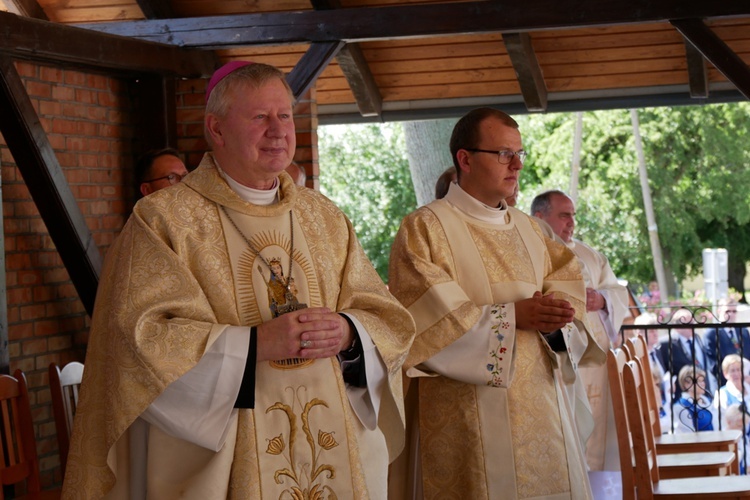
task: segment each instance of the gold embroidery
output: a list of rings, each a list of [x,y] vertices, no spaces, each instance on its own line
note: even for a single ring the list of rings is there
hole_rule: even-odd
[[[276,410],[282,411],[287,417],[289,423],[288,448],[285,444],[284,438],[281,434],[269,440],[266,452],[272,455],[283,455],[289,465],[287,468],[277,469],[274,474],[274,479],[277,484],[284,484],[285,476],[295,483],[289,488],[281,492],[280,499],[287,495],[291,498],[297,500],[338,499],[335,491],[327,484],[323,484],[326,478],[331,479],[335,478],[335,470],[332,465],[318,462],[322,453],[338,446],[338,442],[334,439],[333,433],[318,429],[317,447],[310,426],[310,411],[317,406],[328,408],[328,404],[320,399],[314,398],[305,404],[299,417],[302,423],[302,430],[310,449],[310,453],[305,463],[295,458],[294,447],[298,437],[297,424],[297,416],[291,406],[278,402],[268,408],[266,413]],[[299,401],[299,390],[305,387],[300,385],[295,392]]]

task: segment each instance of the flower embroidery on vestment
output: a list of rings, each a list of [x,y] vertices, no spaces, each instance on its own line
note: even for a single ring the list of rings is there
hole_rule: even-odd
[[[503,368],[501,364],[503,357],[508,348],[504,347],[504,341],[510,329],[511,323],[506,320],[508,312],[507,312],[506,305],[494,305],[491,310],[491,314],[496,323],[491,326],[491,335],[497,340],[497,344],[491,347],[489,354],[492,363],[487,363],[487,370],[490,374],[490,378],[487,382],[487,386],[498,387],[502,386],[504,382],[503,376]]]

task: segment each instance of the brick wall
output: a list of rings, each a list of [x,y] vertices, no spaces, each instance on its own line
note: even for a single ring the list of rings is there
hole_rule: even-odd
[[[10,370],[22,369],[28,380],[39,455],[43,488],[61,482],[56,438],[48,388],[47,367],[53,361],[61,365],[73,360],[84,361],[89,320],[11,154],[0,134],[0,158],[5,244]],[[130,212],[134,198],[132,185],[133,145],[137,143],[136,124],[139,120],[128,92],[128,83],[108,76],[22,62],[16,65],[71,190],[103,256],[122,227]],[[206,148],[203,136],[204,80],[185,80],[177,84],[177,118],[178,148],[184,153],[189,169],[197,166]],[[305,167],[308,174],[308,186],[317,188],[317,118],[314,98],[306,97],[295,110],[298,133],[296,161]]]
[[[83,361],[88,334],[89,319],[9,150],[0,136],[0,160],[4,224],[10,372],[20,368],[26,375],[29,387],[43,486],[61,482],[54,423],[50,403],[47,370],[50,361],[63,365],[72,360]],[[19,61],[16,66],[66,179],[98,247],[103,254],[119,232],[130,210],[133,197],[130,180],[133,127],[126,84],[107,76],[27,63]]]

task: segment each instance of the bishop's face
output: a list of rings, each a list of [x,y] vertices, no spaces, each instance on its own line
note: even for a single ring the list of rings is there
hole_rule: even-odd
[[[459,183],[463,190],[481,202],[492,207],[498,207],[502,201],[514,194],[523,165],[518,156],[514,155],[508,164],[499,163],[497,154],[482,152],[473,152],[462,149],[457,152],[457,157],[461,171]],[[514,152],[522,149],[522,142],[520,132],[516,129],[505,124],[496,117],[490,117],[481,122],[480,126],[481,130],[479,144],[473,145],[473,148],[492,151],[509,150]]]
[[[257,88],[247,85],[240,85],[230,91],[230,104],[225,116],[216,118],[211,124],[211,131],[213,139],[216,144],[215,154],[222,169],[239,183],[257,189],[268,189],[273,186],[276,177],[291,164],[295,151],[296,140],[291,97],[281,80],[273,79]]]

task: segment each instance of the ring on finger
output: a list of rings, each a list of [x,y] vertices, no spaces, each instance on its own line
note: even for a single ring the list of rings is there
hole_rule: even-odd
[[[300,346],[302,349],[309,348],[312,346],[312,341],[306,340],[301,340],[300,342]]]

